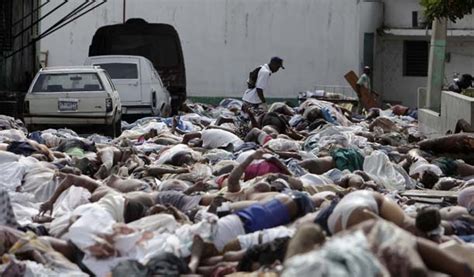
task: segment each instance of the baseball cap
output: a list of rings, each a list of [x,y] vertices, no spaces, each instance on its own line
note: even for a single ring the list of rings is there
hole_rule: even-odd
[[[279,65],[282,69],[286,69],[285,68],[283,65],[283,59],[282,59],[279,57],[272,57],[271,59],[271,63],[273,63]]]

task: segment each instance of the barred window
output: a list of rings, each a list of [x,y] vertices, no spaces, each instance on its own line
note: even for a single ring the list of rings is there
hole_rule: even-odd
[[[404,57],[403,70],[404,76],[413,76],[424,77],[428,75],[429,46],[429,43],[426,41],[404,41]]]

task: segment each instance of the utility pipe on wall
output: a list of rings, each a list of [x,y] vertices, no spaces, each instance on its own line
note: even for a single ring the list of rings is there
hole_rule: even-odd
[[[123,23],[125,23],[126,19],[126,0],[123,0]]]

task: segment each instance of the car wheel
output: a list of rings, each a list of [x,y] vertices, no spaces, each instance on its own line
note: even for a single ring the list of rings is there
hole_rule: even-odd
[[[110,125],[106,125],[104,134],[112,138],[116,138],[116,137],[120,136],[121,132],[121,120],[116,120],[118,121]]]
[[[115,124],[115,134],[116,136],[114,137],[118,137],[120,136],[122,132],[121,123],[121,119],[118,119],[116,123]]]

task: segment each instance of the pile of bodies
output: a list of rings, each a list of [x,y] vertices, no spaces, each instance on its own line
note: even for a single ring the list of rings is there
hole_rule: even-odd
[[[59,275],[134,276],[199,274],[206,276],[241,275],[308,276],[430,276],[442,273],[454,276],[472,276],[474,245],[474,137],[467,133],[449,135],[435,139],[424,139],[417,130],[416,112],[397,106],[387,110],[373,109],[364,117],[353,117],[349,111],[328,102],[309,99],[297,107],[275,102],[267,111],[254,110],[233,99],[225,99],[216,107],[200,104],[187,103],[185,113],[172,118],[143,118],[131,124],[123,122],[123,134],[114,140],[97,134],[84,138],[67,129],[52,129],[28,133],[18,121],[5,117],[0,132],[0,242],[2,259],[0,270],[5,276],[50,276]]]

